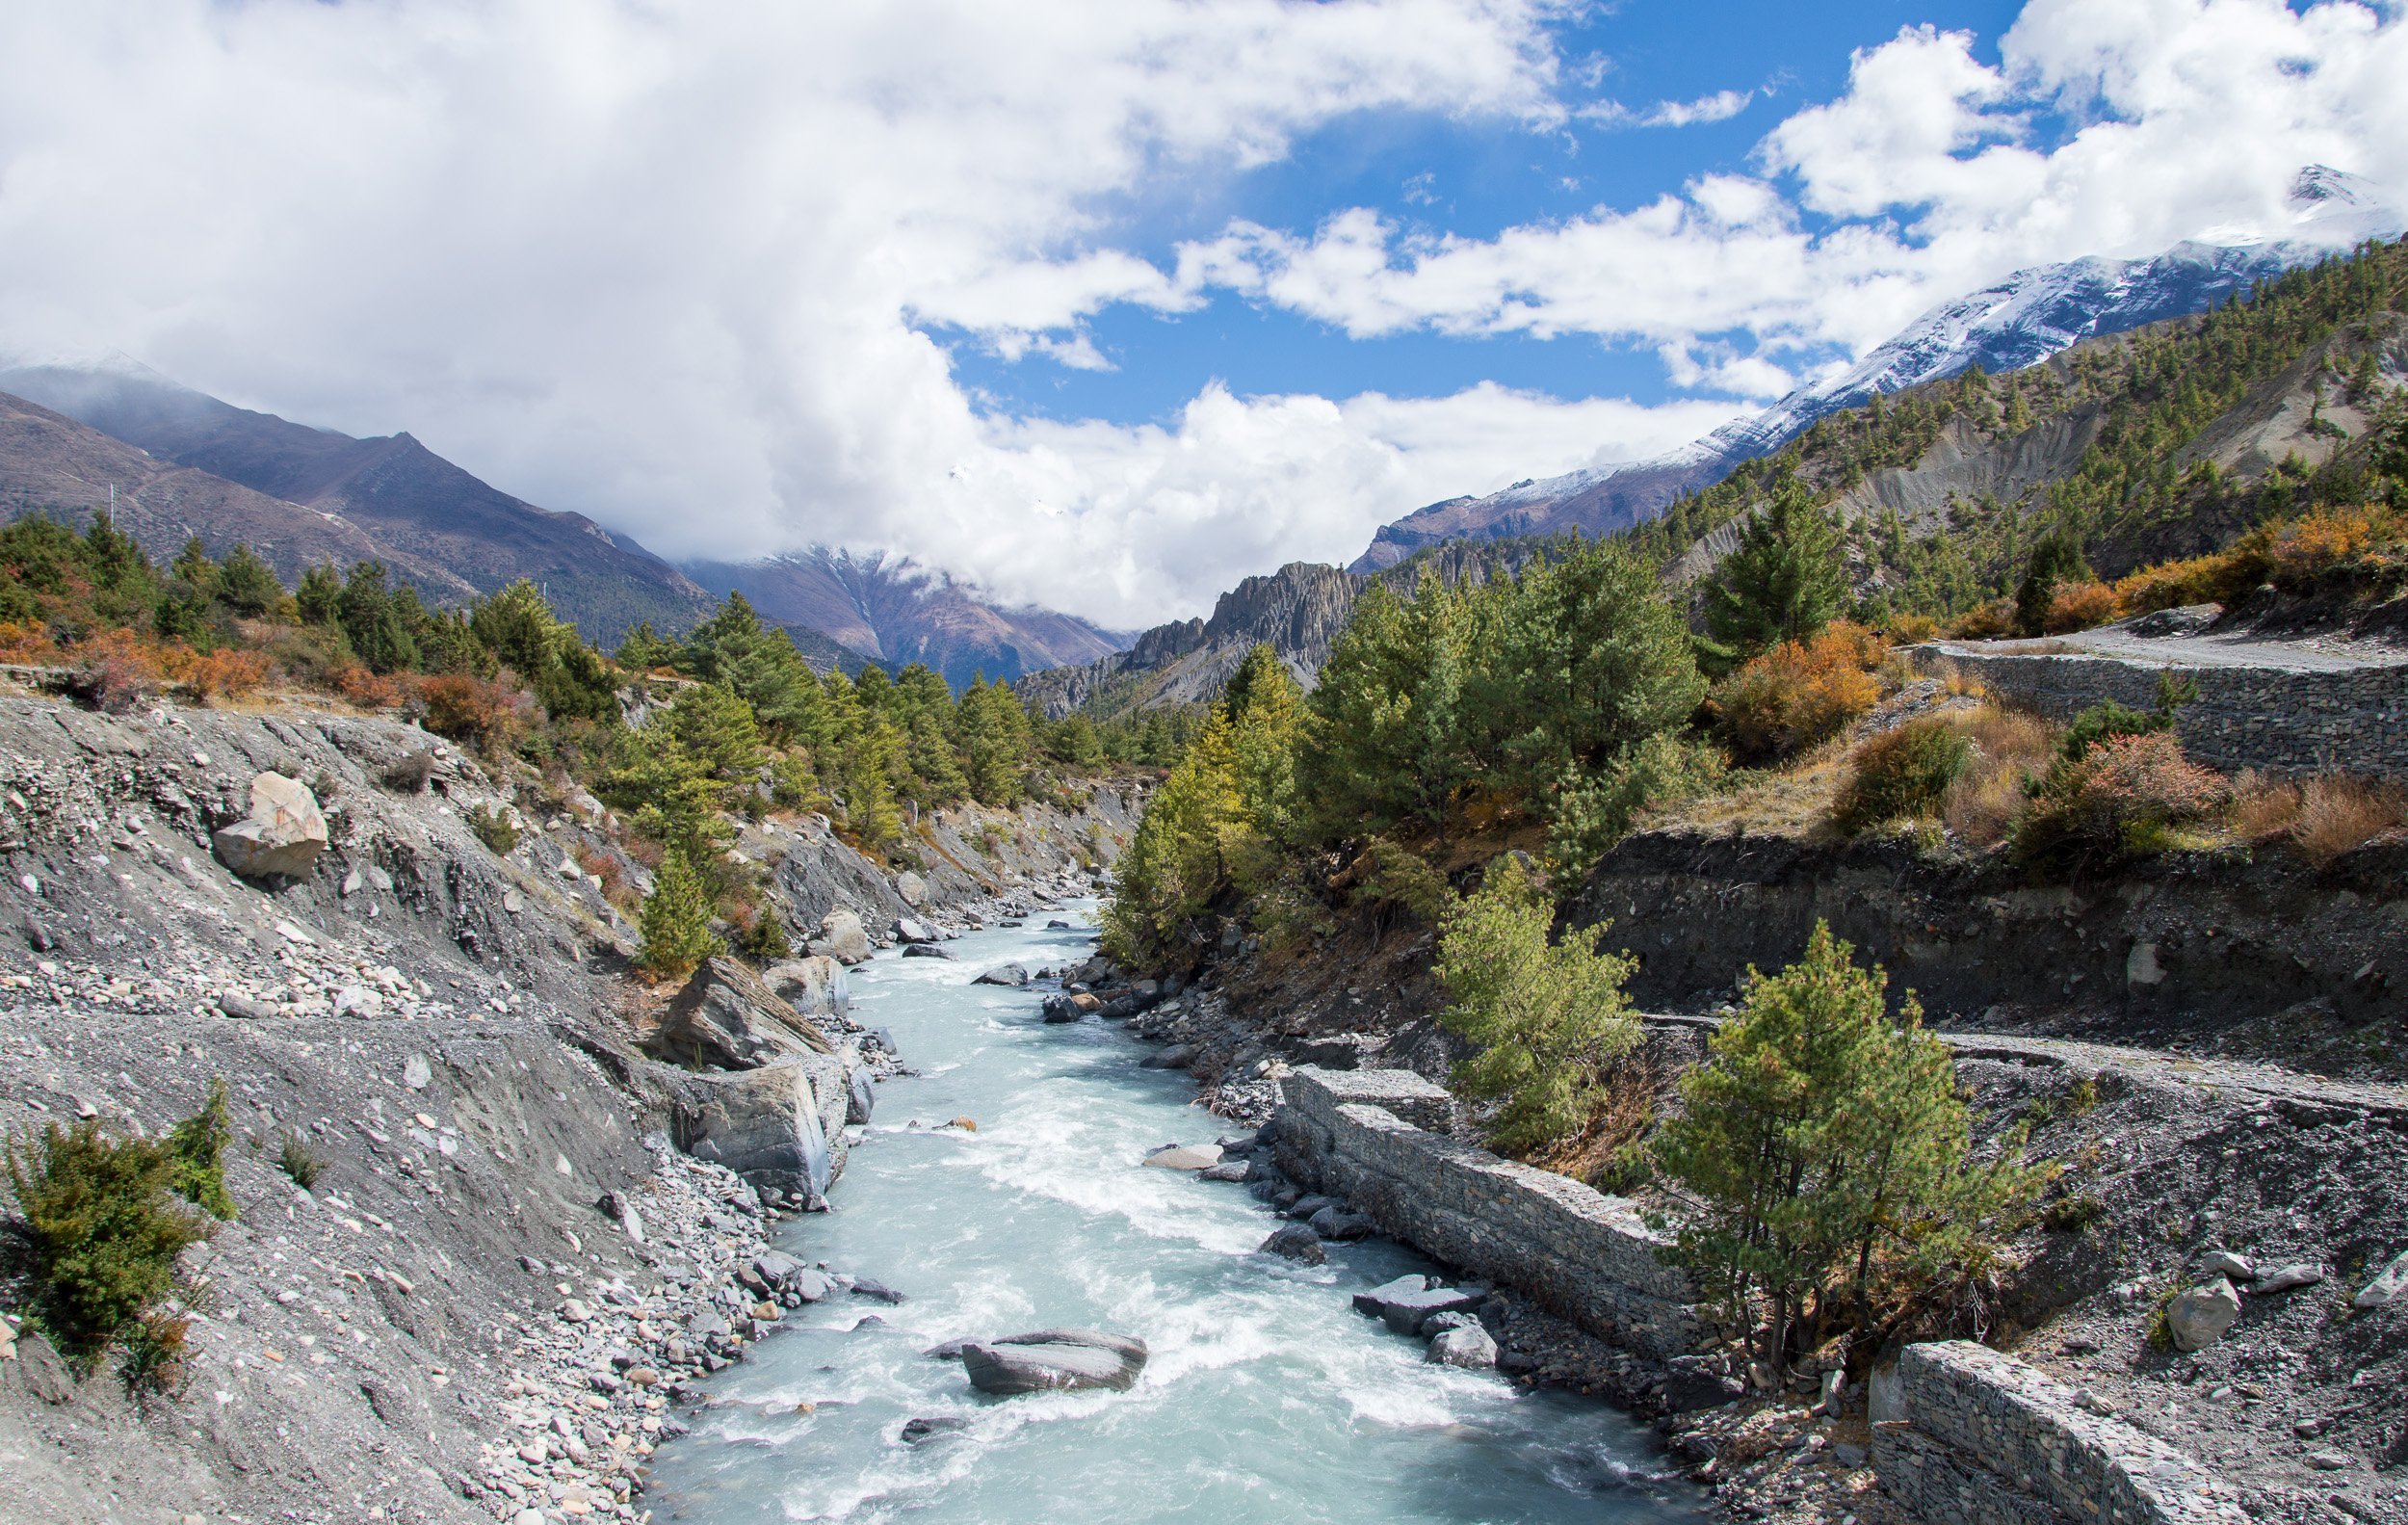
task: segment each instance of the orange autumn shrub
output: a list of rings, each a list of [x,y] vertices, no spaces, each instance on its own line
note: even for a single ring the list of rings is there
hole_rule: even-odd
[[[2062,874],[2092,872],[2160,852],[2174,844],[2174,830],[2220,814],[2233,803],[2233,786],[2221,774],[2188,759],[2170,730],[2110,735],[2090,745],[2078,758],[2059,757],[2041,781],[2014,829],[2013,852],[2018,860],[2044,873]]]
[[[1949,621],[1944,633],[1958,640],[1993,640],[2012,636],[2016,630],[2016,607],[2012,599],[1997,598],[1976,606]]]
[[[181,663],[174,675],[180,689],[194,701],[204,704],[219,697],[239,698],[254,692],[268,681],[275,665],[264,652],[222,647],[212,652],[195,654]]]
[[[2256,558],[2228,551],[2143,567],[2114,582],[2113,592],[2125,612],[2135,615],[2207,603],[2230,604],[2246,595],[2263,580],[2264,564]]]
[[[39,622],[0,622],[0,662],[37,666],[53,665],[58,657],[58,648]]]
[[[2110,622],[2120,617],[2119,601],[2114,590],[2106,584],[2094,581],[2059,584],[2054,592],[2043,623],[2044,633],[2054,635],[2088,629]]]
[[[119,628],[102,631],[75,644],[64,653],[73,671],[69,692],[106,713],[120,713],[156,691],[167,676],[162,650],[154,642],[130,630]]]
[[[334,668],[328,675],[332,689],[348,701],[364,709],[384,709],[400,706],[408,697],[406,680],[400,676],[378,675],[364,665],[354,662],[348,662]]]
[[[2368,592],[2385,595],[2408,581],[2408,516],[2384,505],[2321,508],[2291,521],[2254,532],[2247,539],[2263,539],[2263,553],[2268,567],[2267,579],[2284,592],[2306,594],[2328,591]]]
[[[1889,651],[1878,633],[1847,621],[1835,621],[1809,641],[1786,643],[1749,661],[1718,684],[1709,699],[1724,738],[1741,763],[1765,763],[1787,758],[1832,736],[1877,702],[1882,689],[1877,672]]]
[[[524,732],[534,718],[534,699],[506,677],[487,681],[465,673],[448,673],[427,678],[419,684],[419,697],[426,710],[421,723],[427,730],[446,738],[485,749],[507,746]]]

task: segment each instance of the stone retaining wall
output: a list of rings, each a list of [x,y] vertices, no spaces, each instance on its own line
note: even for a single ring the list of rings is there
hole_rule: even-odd
[[[2199,698],[2177,711],[2176,733],[2190,755],[2224,770],[2250,768],[2292,774],[2331,770],[2376,776],[2408,777],[2408,665],[2308,671],[2244,667],[2199,667],[2100,655],[1987,653],[1970,645],[1927,644],[1909,652],[1919,670],[1930,674],[1951,666],[2009,702],[2060,722],[2105,699],[2144,711],[2155,707],[2159,672],[2168,669],[2197,683]]]
[[[1347,1200],[1389,1233],[1448,1263],[1515,1290],[1601,1338],[1660,1360],[1690,1352],[1699,1336],[1688,1276],[1659,1257],[1664,1242],[1645,1226],[1629,1203],[1564,1177],[1518,1164],[1447,1137],[1453,1104],[1447,1091],[1411,1071],[1331,1071],[1306,1066],[1285,1076],[1277,1118],[1279,1162],[1296,1179]]]
[[[1907,1345],[1898,1362],[1904,1418],[1873,1426],[1872,1459],[1883,1488],[1923,1520],[1959,1525],[2038,1525],[2059,1519],[2093,1525],[2245,1525],[2246,1517],[2195,1460],[2116,1418],[2092,1413],[2079,1406],[2075,1390],[2012,1357],[1969,1341]]]

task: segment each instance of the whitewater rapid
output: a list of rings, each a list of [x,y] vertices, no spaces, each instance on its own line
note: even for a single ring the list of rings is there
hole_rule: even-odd
[[[1348,1293],[1430,1265],[1387,1241],[1332,1247],[1328,1266],[1306,1268],[1253,1251],[1279,1221],[1243,1188],[1138,1165],[1159,1144],[1207,1141],[1231,1130],[1196,1105],[1186,1076],[1138,1067],[1145,1049],[1114,1023],[1042,1024],[1035,991],[968,983],[1000,962],[1060,966],[1091,953],[1091,933],[1034,928],[975,933],[945,945],[955,960],[881,958],[851,972],[856,1019],[891,1029],[915,1075],[879,1086],[875,1118],[835,1190],[836,1211],[789,1225],[785,1249],[906,1293],[900,1306],[844,1296],[799,1310],[746,1361],[715,1379],[690,1435],[662,1450],[644,1503],[661,1522],[942,1520],[976,1525],[1080,1525],[1084,1522],[1600,1522],[1639,1525],[1697,1518],[1692,1489],[1673,1479],[1644,1428],[1601,1404],[1424,1363],[1422,1346],[1352,1312]],[[946,1339],[998,1336],[1047,1326],[1084,1326],[1141,1336],[1153,1354],[1134,1391],[986,1399],[971,1390],[958,1364],[920,1354]],[[961,1432],[907,1446],[899,1433],[914,1416],[965,1419]],[[976,1119],[976,1132],[940,1126],[958,1116]]]

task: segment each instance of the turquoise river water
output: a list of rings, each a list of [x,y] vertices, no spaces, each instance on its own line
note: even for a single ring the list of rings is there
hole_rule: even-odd
[[[956,960],[880,958],[851,973],[856,1018],[891,1029],[915,1075],[880,1085],[875,1120],[833,1193],[837,1210],[789,1225],[786,1249],[907,1293],[898,1307],[842,1296],[799,1311],[749,1359],[717,1379],[690,1436],[663,1449],[645,1500],[660,1522],[921,1521],[995,1525],[1147,1522],[1594,1522],[1639,1525],[1697,1519],[1692,1490],[1671,1478],[1644,1428],[1595,1401],[1518,1389],[1499,1378],[1426,1365],[1421,1345],[1351,1311],[1348,1292],[1431,1266],[1387,1241],[1333,1247],[1329,1265],[1306,1269],[1254,1251],[1278,1220],[1242,1187],[1138,1166],[1144,1150],[1166,1142],[1206,1142],[1230,1128],[1197,1107],[1187,1076],[1139,1068],[1145,1048],[1114,1024],[1043,1025],[1036,992],[968,984],[974,974],[1007,960],[1059,967],[1092,951],[1087,932],[1038,931],[1036,923],[949,942]],[[986,1399],[970,1389],[959,1363],[924,1358],[923,1349],[958,1336],[994,1337],[1046,1326],[1083,1326],[1141,1336],[1153,1354],[1134,1391]],[[963,1416],[967,1431],[907,1447],[898,1433],[912,1416]],[[957,1115],[977,1119],[976,1133],[935,1128]]]

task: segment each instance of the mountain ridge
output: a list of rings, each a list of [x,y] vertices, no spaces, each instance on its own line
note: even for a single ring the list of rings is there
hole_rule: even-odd
[[[1958,375],[1977,364],[1990,374],[2025,369],[2079,342],[2201,311],[2265,279],[2369,239],[2397,237],[2408,220],[2375,185],[2346,172],[2313,164],[2295,175],[2288,197],[2293,221],[2285,237],[2218,243],[2191,239],[2155,255],[2122,260],[2092,256],[2015,272],[1998,282],[1936,305],[1845,371],[1795,390],[1757,415],[1732,421],[1698,440],[1644,461],[1587,468],[1550,479],[1527,481],[1494,493],[1441,500],[1382,527],[1348,569],[1362,573],[1396,565],[1421,549],[1457,539],[1557,534],[1606,535],[1653,517],[1684,495],[1718,482],[1742,462],[1775,452],[1821,418],[1907,387]]]
[[[742,592],[822,670],[926,662],[961,689],[979,674],[1008,681],[1048,666],[1093,661],[1127,644],[1127,637],[1057,611],[989,605],[969,586],[896,556],[810,550],[750,563],[694,562],[679,567],[582,513],[543,509],[493,486],[431,450],[409,431],[363,438],[228,404],[119,355],[93,361],[45,359],[0,362],[0,503],[72,515],[114,503],[120,522],[155,557],[170,556],[195,534],[215,556],[246,540],[292,585],[309,565],[382,560],[434,603],[453,604],[489,593],[522,575],[537,583],[563,618],[606,647],[642,621],[672,634],[696,624],[727,592]]]

